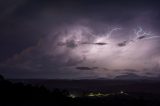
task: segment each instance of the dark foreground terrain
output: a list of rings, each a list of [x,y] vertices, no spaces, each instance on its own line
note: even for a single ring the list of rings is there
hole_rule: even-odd
[[[91,80],[51,80],[25,80],[13,81],[5,80],[1,75],[0,78],[0,106],[86,106],[84,105],[92,106],[160,106],[160,100],[159,81],[119,81]]]

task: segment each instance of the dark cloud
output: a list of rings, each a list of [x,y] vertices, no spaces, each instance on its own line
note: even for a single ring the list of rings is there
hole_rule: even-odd
[[[96,70],[100,68],[98,67],[76,67],[76,69],[81,70]]]
[[[118,43],[117,46],[122,47],[127,45],[130,41],[125,41]]]
[[[132,69],[124,69],[124,72],[130,73],[134,73],[138,72],[138,70]]]
[[[92,70],[92,68],[88,67],[76,67],[76,69],[81,70]]]
[[[132,35],[132,28],[139,26],[143,26],[145,30],[150,30],[154,32],[154,34],[159,35],[160,20],[159,22],[160,14],[159,0],[133,0],[135,1],[127,0],[68,0],[21,0],[0,0],[0,42],[1,54],[0,52],[1,73],[2,73],[10,77],[24,77],[26,78],[30,76],[35,77],[52,78],[70,78],[74,76],[78,78],[87,77],[92,77],[112,75],[113,76],[121,74],[121,72],[132,72],[144,74],[145,73],[159,73],[159,56],[160,50],[157,46],[159,45],[159,41],[139,41],[135,43],[132,43],[133,49],[126,52],[126,47],[130,46],[130,40],[128,36]],[[115,43],[111,44],[100,39],[113,27],[121,26],[125,28],[120,32],[115,32],[113,38]],[[116,69],[119,71],[115,71],[107,67],[123,68],[124,66],[128,66],[125,68],[136,68],[147,67],[147,70],[137,69],[130,70]],[[113,47],[109,46],[114,44],[120,48]],[[118,50],[123,46],[125,50]],[[80,65],[88,67],[75,67]],[[79,26],[81,26],[82,30],[78,30]],[[148,50],[147,47],[154,48]],[[129,75],[129,77],[134,77],[134,75]],[[82,41],[78,43],[77,39]],[[76,33],[79,37],[75,37]],[[153,66],[158,63],[158,66]],[[142,37],[137,39],[143,39]],[[120,41],[123,42],[116,43]]]

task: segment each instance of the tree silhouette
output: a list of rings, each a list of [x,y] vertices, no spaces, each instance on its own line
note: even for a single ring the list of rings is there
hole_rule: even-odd
[[[104,97],[89,97],[83,96],[75,98],[68,97],[69,93],[67,90],[53,89],[55,90],[51,91],[47,90],[44,86],[35,86],[28,84],[26,85],[22,83],[12,83],[9,81],[4,79],[4,78],[1,74],[0,76],[0,106],[67,106],[81,106],[85,105],[92,106],[159,106],[160,104],[160,100],[159,95],[154,96],[147,94],[149,95],[143,94],[125,95],[121,94],[108,96]]]

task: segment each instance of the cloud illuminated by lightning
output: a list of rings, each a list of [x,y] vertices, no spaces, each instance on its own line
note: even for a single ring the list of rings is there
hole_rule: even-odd
[[[57,70],[63,70],[63,69],[74,72],[78,72],[74,67],[80,67],[78,71],[80,74],[83,70],[83,73],[91,73],[100,77],[105,76],[110,76],[112,77],[124,73],[126,69],[138,70],[137,74],[143,74],[145,69],[147,69],[146,72],[151,72],[151,70],[156,64],[160,65],[160,55],[155,55],[154,51],[158,47],[154,39],[146,40],[139,40],[138,37],[144,36],[155,37],[150,33],[145,32],[140,28],[131,34],[126,36],[132,36],[133,39],[129,38],[129,39],[122,38],[125,39],[121,42],[116,35],[120,34],[124,30],[120,30],[123,28],[114,28],[109,31],[106,31],[103,35],[95,33],[93,29],[87,26],[78,25],[76,26],[68,26],[67,30],[64,31],[64,28],[61,28],[58,33],[59,34],[53,32],[36,47],[29,51],[24,51],[20,54],[16,58],[10,59],[9,63],[16,64],[16,68],[18,65],[26,67],[33,67],[29,59],[30,58],[23,58],[27,56],[25,55],[35,58],[36,62],[40,61],[35,56],[32,56],[32,52],[39,50],[44,55],[39,57],[49,57],[50,62],[48,62],[52,65],[48,67],[56,67]],[[56,38],[55,35],[59,35]],[[21,62],[17,63],[17,60]],[[115,34],[116,30],[118,32]],[[135,33],[136,37],[134,39]],[[42,65],[43,68],[43,64]]]
[[[136,36],[133,41],[137,41],[143,39],[149,39],[156,38],[160,37],[160,36],[156,36],[152,34],[154,33],[144,31],[141,27],[138,27],[138,30],[135,30],[135,31]]]

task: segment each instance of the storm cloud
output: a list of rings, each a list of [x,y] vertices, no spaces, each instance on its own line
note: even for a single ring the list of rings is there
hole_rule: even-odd
[[[159,20],[160,14],[158,2],[150,0],[146,1],[130,1],[124,0],[116,1],[92,0],[68,1],[62,0],[58,1],[40,0],[21,0],[9,3],[11,0],[2,0],[0,4],[4,4],[0,12],[1,15],[0,20],[0,40],[1,44],[0,46],[1,50],[0,61],[0,73],[10,78],[83,78],[97,78],[102,77],[109,78],[113,78],[127,72],[137,74],[135,75],[149,76],[145,73],[151,73],[150,75],[154,76],[159,75],[160,63],[160,48],[159,44],[160,38],[146,39],[137,39],[135,31],[139,31],[138,27],[141,27],[143,31],[147,33],[151,32],[151,36],[159,36],[159,31],[160,25]],[[143,35],[141,30],[139,34]]]

